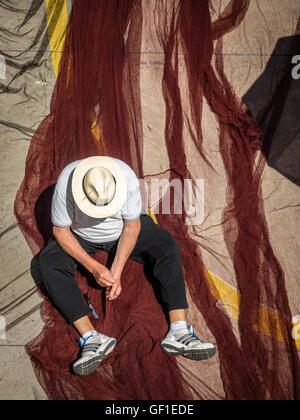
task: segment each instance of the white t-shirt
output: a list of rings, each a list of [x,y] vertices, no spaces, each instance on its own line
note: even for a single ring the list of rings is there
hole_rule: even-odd
[[[141,197],[138,179],[133,171],[127,164],[120,160],[112,158],[118,163],[122,170],[127,181],[127,197],[125,202],[119,212],[110,217],[99,219],[90,217],[82,212],[75,203],[72,192],[72,176],[75,169],[82,160],[75,161],[64,168],[57,181],[52,200],[51,217],[53,225],[60,227],[71,227],[74,232],[86,240],[93,243],[104,243],[116,240],[120,237],[123,227],[124,221],[132,221],[137,219],[141,213]]]

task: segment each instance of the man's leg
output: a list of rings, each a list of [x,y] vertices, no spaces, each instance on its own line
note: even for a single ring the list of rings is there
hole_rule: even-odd
[[[169,320],[171,324],[177,322],[181,321],[185,321],[186,318],[185,311],[184,309],[176,309],[174,310],[170,310],[169,313]]]
[[[203,343],[195,334],[192,327],[187,328],[185,314],[185,310],[188,306],[187,303],[185,286],[179,245],[174,240],[169,232],[158,227],[149,216],[143,215],[141,218],[141,231],[135,248],[130,257],[137,261],[146,263],[147,261],[151,263],[153,270],[153,275],[159,282],[162,300],[169,315],[170,329],[167,335],[161,344],[162,348],[170,354],[179,355],[196,360],[205,360],[213,356],[216,352],[215,347],[209,343]]]
[[[170,322],[175,322],[185,320],[185,310],[188,306],[186,298],[186,292],[179,246],[172,237],[169,232],[157,226],[149,215],[141,215],[141,231],[134,249],[130,257],[131,259],[151,266],[152,272],[159,285],[162,300],[165,308],[169,314]]]
[[[100,364],[103,359],[106,358],[116,345],[115,339],[96,332],[94,327],[88,318],[89,310],[83,299],[81,292],[75,278],[75,271],[78,266],[77,262],[61,248],[54,237],[40,254],[39,262],[40,268],[45,286],[54,304],[68,321],[73,324],[80,334],[81,357],[73,364],[73,371],[79,375],[87,375],[93,372]],[[86,242],[77,237],[84,249],[90,254],[96,252],[94,245]]]
[[[88,317],[89,316],[85,316],[79,319],[72,323],[82,337],[89,333],[90,332],[94,331],[95,329],[90,320]]]
[[[75,278],[75,271],[78,266],[77,262],[63,250],[53,237],[42,251],[39,258],[39,264],[44,284],[53,303],[66,319],[69,323],[73,323],[78,320],[85,317],[89,314],[89,309],[84,302],[81,292]]]

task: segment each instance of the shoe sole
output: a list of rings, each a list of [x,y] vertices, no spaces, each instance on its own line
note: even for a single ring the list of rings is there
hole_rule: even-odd
[[[88,360],[76,365],[72,367],[73,371],[76,375],[83,376],[89,375],[90,374],[94,372],[100,365],[102,360],[103,360],[108,357],[111,352],[115,347],[118,341],[114,340],[109,343],[105,349],[96,356]]]
[[[169,355],[180,356],[193,360],[201,361],[210,359],[212,357],[216,354],[216,348],[204,349],[192,349],[188,350],[184,349],[179,349],[173,346],[169,345],[161,345],[161,346]]]

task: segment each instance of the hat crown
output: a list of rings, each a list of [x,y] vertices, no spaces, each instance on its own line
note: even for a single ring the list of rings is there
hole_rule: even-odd
[[[74,170],[72,177],[72,194],[77,207],[85,214],[90,217],[97,219],[101,219],[115,215],[120,211],[126,200],[127,196],[127,180],[121,164],[118,160],[107,156],[92,156],[80,161]]]
[[[84,191],[89,200],[94,204],[100,206],[106,205],[110,203],[114,197],[116,189],[116,182],[114,177],[110,171],[106,168],[97,166],[98,167],[94,167],[87,171],[84,177],[83,184]]]

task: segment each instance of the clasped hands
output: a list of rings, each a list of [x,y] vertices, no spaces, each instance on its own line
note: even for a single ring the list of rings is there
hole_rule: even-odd
[[[106,298],[109,300],[113,300],[117,298],[120,294],[122,290],[120,276],[115,273],[113,269],[109,270],[108,268],[101,264],[96,261],[93,265],[92,271],[91,271],[97,283],[102,287],[106,287]]]

